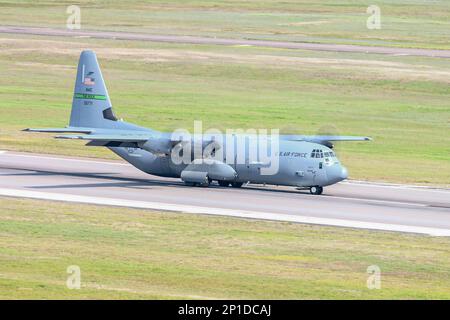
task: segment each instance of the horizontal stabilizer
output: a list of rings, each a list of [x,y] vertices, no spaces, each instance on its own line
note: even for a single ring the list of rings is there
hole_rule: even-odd
[[[57,136],[54,138],[61,139],[70,139],[87,140],[96,141],[113,142],[111,141],[120,142],[144,142],[150,139],[149,134],[104,134],[106,135],[98,134],[93,134],[91,135],[67,135]]]
[[[373,138],[362,136],[312,136],[315,138],[319,141],[371,141],[372,139]]]
[[[67,127],[65,128],[42,128],[38,129],[34,128],[28,128],[21,131],[25,131],[30,132],[49,133],[86,133],[86,134],[94,132],[93,129],[88,128],[76,127]]]
[[[310,136],[296,135],[292,135],[290,136],[286,136],[287,140],[298,141],[371,141],[372,139],[373,138],[362,136],[334,136],[316,135]]]

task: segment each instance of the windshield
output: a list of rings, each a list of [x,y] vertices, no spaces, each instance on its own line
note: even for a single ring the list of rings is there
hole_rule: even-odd
[[[311,158],[325,158],[336,157],[335,153],[331,151],[325,151],[325,152],[321,149],[313,149],[311,153]]]
[[[330,151],[319,149],[313,149],[311,153],[311,158],[313,158],[324,159],[325,163],[330,164],[334,163],[332,162],[337,162],[337,158],[335,153],[334,152],[330,150]]]

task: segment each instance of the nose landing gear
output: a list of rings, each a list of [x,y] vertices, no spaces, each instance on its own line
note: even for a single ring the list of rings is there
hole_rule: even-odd
[[[323,191],[323,187],[317,186],[312,186],[311,188],[310,186],[310,190],[309,188],[311,194],[316,195],[321,195]]]

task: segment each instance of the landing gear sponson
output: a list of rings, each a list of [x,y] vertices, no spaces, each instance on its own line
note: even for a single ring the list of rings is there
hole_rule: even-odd
[[[234,182],[222,180],[217,180],[219,186],[225,187],[229,187],[238,188],[242,187],[243,183],[244,182],[238,182],[232,181]],[[212,182],[212,181],[214,181],[209,178],[207,178],[207,179],[201,182],[197,182],[185,181],[185,185],[190,186],[198,186],[205,187],[209,186]]]
[[[238,188],[242,187],[243,183],[244,182],[234,182],[223,180],[217,180],[219,186],[224,187],[229,187]],[[207,187],[211,184],[213,180],[207,177],[203,182],[191,182],[185,181],[186,186],[196,186]],[[321,195],[323,192],[323,187],[319,186],[313,186],[309,188],[310,193],[314,195]],[[304,188],[297,188],[300,190],[304,190]]]

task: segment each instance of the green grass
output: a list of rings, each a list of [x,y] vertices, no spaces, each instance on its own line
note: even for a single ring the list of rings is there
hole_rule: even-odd
[[[152,298],[156,299],[195,298],[262,299],[449,299],[450,240],[445,238],[329,227],[172,213],[163,213],[140,210],[7,198],[0,199],[0,299],[97,299]],[[367,277],[366,268],[371,265],[378,265],[381,269],[381,290],[369,290],[366,286]],[[66,288],[67,266],[78,265],[81,270],[81,290],[70,290]]]
[[[381,30],[367,30],[366,23],[368,16],[366,9],[375,3],[369,0],[323,1],[289,0],[280,2],[272,0],[230,1],[225,0],[205,1],[200,0],[186,1],[117,1],[105,0],[99,1],[81,0],[76,2],[81,8],[81,21],[83,29],[94,29],[144,32],[158,34],[175,34],[276,40],[339,43],[449,49],[450,25],[450,5],[448,1],[406,0],[393,1],[383,0],[375,2],[381,10]],[[65,27],[68,16],[66,9],[73,1],[7,1],[0,1],[0,17],[2,24]]]
[[[337,146],[338,154],[349,169],[351,178],[399,182],[448,185],[450,181],[450,137],[449,130],[450,108],[450,67],[447,60],[415,57],[398,57],[272,49],[266,48],[180,45],[99,40],[1,36],[0,44],[0,149],[99,157],[113,157],[107,150],[83,147],[81,143],[54,140],[49,137],[20,132],[25,127],[59,127],[67,125],[69,116],[78,55],[83,48],[94,48],[97,52],[116,113],[127,121],[165,131],[181,128],[192,129],[194,120],[202,120],[205,128],[280,128],[283,133],[316,134],[326,132],[348,135],[366,135],[375,138],[371,143],[342,143]]]

